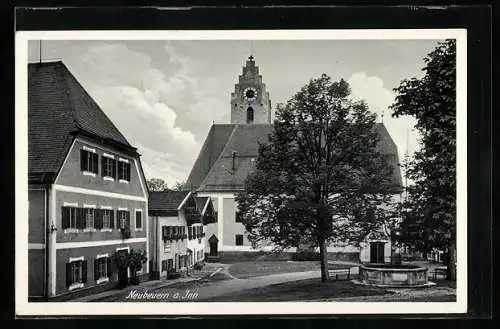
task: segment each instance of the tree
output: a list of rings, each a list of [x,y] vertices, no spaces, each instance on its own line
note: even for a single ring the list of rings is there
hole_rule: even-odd
[[[172,190],[177,191],[184,191],[186,186],[185,182],[181,182],[177,181],[176,182],[172,188]]]
[[[378,134],[375,128],[375,115],[369,112],[366,103],[351,101],[349,84],[343,80],[335,82],[324,73],[318,79],[313,79],[296,93],[286,104],[279,104],[273,130],[267,143],[260,144],[255,171],[245,180],[245,191],[237,194],[236,199],[243,223],[248,231],[248,237],[254,246],[261,244],[271,244],[277,251],[304,244],[320,248],[322,282],[328,280],[327,255],[327,243],[332,241],[357,243],[371,230],[393,216],[383,209],[392,187],[391,180],[392,167],[388,163],[386,156],[377,152]]]
[[[415,128],[420,132],[421,137],[420,141],[421,149],[415,153],[413,158],[409,165],[407,176],[415,183],[408,187],[408,201],[405,205],[404,230],[402,235],[408,243],[422,251],[427,252],[431,248],[448,249],[448,279],[455,279],[456,221],[456,64],[456,43],[454,39],[438,43],[437,47],[424,58],[426,65],[423,69],[425,76],[419,79],[415,78],[403,80],[398,88],[393,89],[398,94],[392,107],[394,118],[407,115],[415,117],[417,121]]]
[[[137,271],[141,270],[143,266],[143,265],[147,260],[147,256],[145,251],[143,250],[139,250],[131,249],[127,259],[127,264],[131,271],[131,283],[136,285],[139,281],[137,274]]]
[[[152,178],[148,180],[147,179],[147,184],[149,191],[153,191],[155,192],[160,191],[164,191],[168,189],[168,187],[166,183],[163,179],[156,178]]]

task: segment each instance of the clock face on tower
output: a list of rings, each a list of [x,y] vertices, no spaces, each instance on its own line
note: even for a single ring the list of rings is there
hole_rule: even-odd
[[[257,91],[253,87],[249,87],[245,89],[243,93],[244,98],[248,101],[253,101],[256,99],[257,95]]]

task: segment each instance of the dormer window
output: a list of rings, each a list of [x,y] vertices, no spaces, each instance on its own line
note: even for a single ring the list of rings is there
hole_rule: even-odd
[[[116,161],[114,158],[114,156],[106,153],[104,153],[102,157],[101,164],[102,162],[102,170],[101,170],[104,180],[109,180],[114,181],[114,180],[116,176]]]
[[[130,164],[128,159],[120,158],[119,157],[118,166],[118,176],[119,182],[123,182],[126,183],[130,182]]]
[[[90,175],[95,177],[98,173],[98,155],[95,150],[96,149],[89,148],[84,146],[82,150],[81,148],[80,154],[80,158],[81,170],[82,171],[84,175]]]

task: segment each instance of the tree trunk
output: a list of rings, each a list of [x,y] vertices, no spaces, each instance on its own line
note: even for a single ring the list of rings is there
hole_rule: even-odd
[[[326,240],[322,240],[320,244],[320,249],[321,269],[321,282],[325,282],[329,280],[328,267],[328,258]]]
[[[451,241],[448,248],[447,267],[447,280],[454,281],[456,281],[456,264],[455,266],[456,260],[456,248],[454,240],[452,243]]]

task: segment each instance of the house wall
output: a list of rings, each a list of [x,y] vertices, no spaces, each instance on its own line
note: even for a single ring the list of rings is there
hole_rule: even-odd
[[[133,158],[113,149],[103,146],[98,145],[83,138],[77,137],[74,142],[57,177],[55,184],[109,192],[137,196],[146,197],[145,186],[137,163],[138,159]],[[126,183],[115,181],[105,180],[102,175],[101,168],[102,155],[105,153],[114,155],[117,162],[119,157],[127,159],[131,165],[130,174],[130,182]],[[91,148],[94,148],[99,156],[99,171],[96,177],[83,174],[80,167],[80,151],[84,145]]]
[[[57,275],[56,293],[57,295],[69,292],[69,290],[66,284],[66,263],[68,263],[70,258],[84,257],[87,262],[87,281],[84,287],[76,290],[112,283],[116,283],[118,279],[117,268],[116,262],[114,258],[117,249],[128,248],[129,250],[134,249],[146,250],[146,241],[136,243],[124,242],[116,244],[77,248],[63,248],[65,245],[58,245],[56,256],[56,268],[58,276]],[[108,254],[108,256],[112,258],[112,266],[111,270],[113,274],[108,282],[103,282],[99,284],[94,280],[94,261],[99,254]],[[145,263],[142,270],[143,274],[146,270],[146,265]]]
[[[46,193],[45,189],[32,187],[34,188],[28,190],[28,223],[29,227],[28,236],[28,243],[33,244],[43,244],[45,241],[45,229],[46,207]]]
[[[158,227],[157,231],[158,241],[158,264],[160,272],[160,276],[166,276],[167,272],[165,270],[161,272],[161,265],[162,261],[167,261],[168,259],[172,259],[174,268],[178,271],[183,269],[179,267],[179,264],[177,263],[176,254],[183,256],[187,254],[187,239],[171,240],[164,241],[162,238],[162,226],[186,226],[186,221],[184,217],[180,215],[173,217],[166,217],[158,216]]]
[[[46,238],[47,194],[47,190],[42,186],[38,185],[30,185],[28,188],[28,296],[33,297],[45,296],[46,279],[46,246],[45,242]]]
[[[28,249],[28,296],[38,297],[40,296],[44,296],[45,292],[46,273],[45,268],[45,249]]]
[[[146,238],[146,218],[147,202],[117,198],[105,197],[98,195],[91,195],[87,194],[62,191],[57,191],[56,196],[56,211],[55,216],[57,229],[57,243],[72,242],[114,240],[118,240],[122,239],[121,233],[117,225],[117,211],[119,208],[126,209],[130,212],[130,224],[131,238]],[[114,228],[111,232],[98,230],[90,232],[80,230],[76,233],[65,233],[61,227],[62,209],[63,205],[71,205],[73,204],[78,207],[84,207],[84,205],[92,205],[99,209],[103,207],[111,207],[114,211],[115,224]],[[135,210],[142,211],[142,229],[138,230],[135,229],[136,222]]]
[[[235,221],[236,218],[237,204],[233,197],[224,197],[223,200],[224,227],[223,234],[223,246],[222,250],[226,250],[228,248],[232,249],[235,248],[247,247],[251,246],[251,245],[246,236],[246,231],[244,225]],[[238,233],[243,235],[243,246],[236,246],[236,242],[235,237]]]
[[[97,145],[82,138],[76,138],[64,161],[61,169],[55,181],[47,194],[49,209],[47,222],[55,227],[56,231],[50,233],[47,243],[48,273],[48,287],[47,296],[52,297],[68,296],[73,294],[77,295],[85,291],[99,289],[113,282],[103,283],[98,285],[93,281],[94,261],[97,254],[109,253],[110,257],[118,247],[138,248],[145,251],[149,258],[149,249],[147,232],[148,228],[148,219],[147,191],[139,167],[139,159],[134,159],[107,147]],[[97,230],[72,232],[62,229],[61,221],[62,213],[61,209],[64,205],[82,207],[86,205],[92,205],[96,208],[111,207],[115,214],[115,227],[110,232],[105,230]],[[131,166],[129,183],[104,180],[101,171],[102,156],[104,152],[111,154],[117,159],[121,157],[128,159]],[[88,260],[88,280],[84,287],[70,291],[66,285],[66,264],[69,258],[81,256]],[[80,150],[84,145],[95,149],[99,156],[99,173],[94,177],[84,174],[80,169]],[[130,212],[130,224],[131,238],[123,239],[120,230],[116,228],[117,213],[118,208],[127,208]],[[142,213],[142,229],[135,230],[135,213],[139,209]],[[149,272],[147,261],[141,270],[144,276]]]
[[[203,227],[203,231],[205,232],[205,236],[200,239],[196,238],[191,240],[188,239],[187,244],[187,248],[191,250],[192,250],[191,260],[190,264],[194,264],[199,261],[202,261],[204,258],[204,254],[206,250],[205,248],[206,242],[209,236],[208,235],[205,231],[206,226],[204,226],[201,224],[193,224],[192,227]],[[198,258],[197,254],[201,249],[201,256]]]

